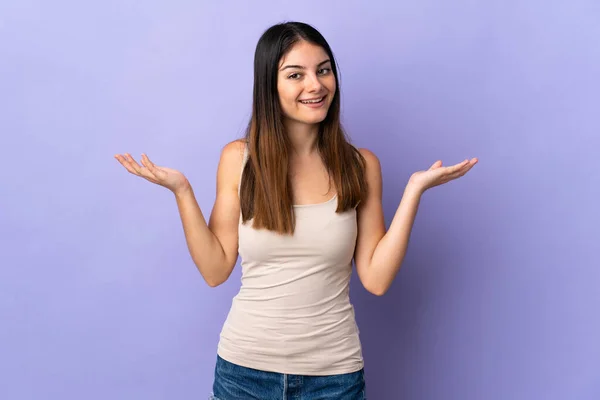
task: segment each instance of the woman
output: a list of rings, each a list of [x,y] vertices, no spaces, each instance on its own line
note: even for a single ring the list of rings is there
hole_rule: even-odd
[[[411,176],[390,228],[386,233],[382,204],[382,181],[379,160],[370,150],[354,148],[347,140],[340,124],[340,92],[335,61],[329,45],[319,32],[309,25],[295,22],[275,25],[262,34],[255,51],[253,110],[245,139],[232,142],[224,146],[218,168],[216,200],[208,224],[199,208],[190,185],[183,173],[155,165],[143,154],[140,165],[128,154],[115,156],[129,172],[170,189],[175,196],[191,256],[206,282],[213,287],[221,284],[230,276],[239,254],[242,260],[242,285],[233,302],[220,336],[213,389],[215,399],[365,399],[365,389],[362,351],[352,305],[349,300],[349,284],[353,259],[360,281],[369,292],[381,296],[388,290],[403,260],[420,199],[425,190],[462,176],[476,164],[477,158],[444,168],[439,160],[426,171],[419,171]]]

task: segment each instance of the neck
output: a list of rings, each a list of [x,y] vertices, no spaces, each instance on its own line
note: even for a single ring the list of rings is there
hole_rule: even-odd
[[[317,149],[317,142],[319,131],[319,124],[312,124],[312,125],[300,123],[295,121],[286,121],[284,125],[292,147],[292,153],[297,156],[307,156],[313,154]]]

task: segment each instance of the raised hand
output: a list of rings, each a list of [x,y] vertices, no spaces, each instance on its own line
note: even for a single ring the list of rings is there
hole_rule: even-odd
[[[452,166],[444,167],[442,165],[442,161],[436,161],[427,171],[419,171],[413,174],[409,180],[409,184],[412,185],[422,192],[433,187],[443,184],[461,177],[465,175],[478,161],[477,157]]]
[[[158,166],[152,163],[148,157],[144,154],[142,154],[140,165],[133,159],[129,153],[122,154],[124,155],[118,154],[114,156],[130,173],[143,178],[155,184],[165,187],[175,193],[186,188],[189,184],[187,178],[180,172],[170,168]]]

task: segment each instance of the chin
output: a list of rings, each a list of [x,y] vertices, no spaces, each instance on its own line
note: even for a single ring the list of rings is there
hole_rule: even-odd
[[[316,115],[308,117],[305,117],[304,120],[307,123],[312,123],[312,124],[316,123],[320,123],[324,121],[327,116],[327,113],[323,113],[322,115]]]
[[[297,119],[296,121],[302,124],[309,125],[314,125],[322,123],[325,119],[325,117],[321,117],[317,118],[307,118]]]
[[[328,110],[323,110],[319,112],[315,112],[307,115],[305,114],[301,116],[299,116],[298,120],[307,123],[312,124],[319,123],[323,122],[326,118],[328,114]]]

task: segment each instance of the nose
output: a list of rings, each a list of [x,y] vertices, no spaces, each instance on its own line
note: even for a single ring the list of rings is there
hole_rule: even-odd
[[[306,87],[307,91],[312,93],[313,92],[317,93],[320,92],[323,86],[319,78],[316,74],[308,74],[306,81]]]

